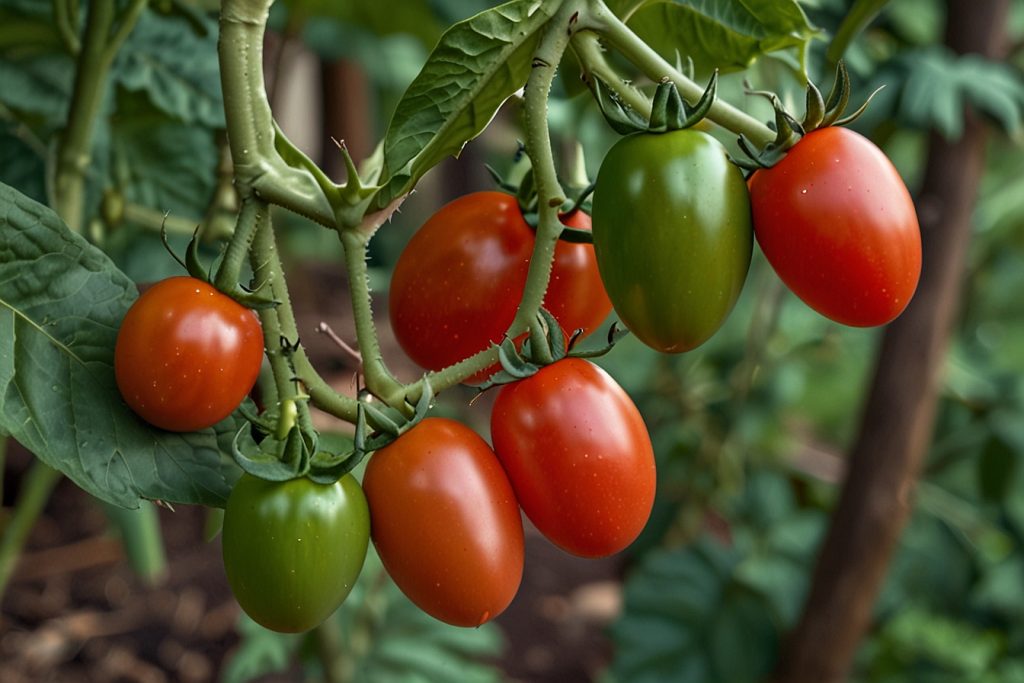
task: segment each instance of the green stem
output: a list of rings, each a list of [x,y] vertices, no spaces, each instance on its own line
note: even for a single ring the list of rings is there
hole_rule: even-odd
[[[115,17],[115,0],[95,0],[89,5],[84,35],[84,42],[78,57],[75,78],[66,127],[59,139],[55,180],[56,210],[72,231],[81,232],[84,226],[84,211],[86,176],[91,162],[91,150],[95,124],[101,110],[106,92],[110,58],[107,48],[109,33]]]
[[[263,41],[271,0],[223,0],[220,21],[219,59],[229,141],[237,181],[243,196],[254,191],[265,201],[281,206],[326,226],[333,227],[335,223],[334,209],[310,172],[287,165],[274,148],[273,119],[264,83],[263,58]]]
[[[651,110],[651,100],[640,90],[624,82],[607,60],[600,45],[599,37],[595,33],[587,31],[581,31],[575,35],[571,41],[572,47],[584,69],[588,79],[598,78],[612,89],[622,102],[644,117],[649,118]]]
[[[136,226],[158,232],[164,228],[169,234],[192,235],[196,229],[197,221],[179,216],[166,214],[155,209],[132,202],[125,202],[122,217],[124,221]]]
[[[269,282],[273,297],[280,305],[259,312],[264,333],[267,355],[270,362],[278,401],[299,398],[290,368],[280,346],[282,336],[292,342],[298,340],[298,332],[283,271],[283,265],[278,254],[270,221],[269,212],[265,212],[266,218],[258,225],[250,251],[255,287],[259,289]],[[294,373],[305,387],[314,405],[329,413],[352,423],[357,420],[357,405],[354,399],[340,395],[331,388],[315,370],[306,355],[304,348],[300,345],[292,354]],[[308,408],[305,401],[300,401],[299,424],[306,424]]]
[[[77,27],[72,21],[72,12],[71,8],[72,4],[78,5],[70,0],[54,0],[54,17],[57,28],[61,38],[70,54],[74,56],[80,52],[81,46],[80,40],[77,31]]]
[[[243,266],[258,229],[258,224],[264,220],[260,213],[268,214],[265,222],[269,222],[270,207],[266,204],[252,198],[245,198],[243,202],[236,221],[234,233],[226,249],[223,260],[217,272],[214,282],[216,287],[222,291],[232,291],[237,288]],[[268,232],[273,229],[267,228]]]
[[[320,661],[323,671],[325,683],[343,683],[345,679],[345,664],[342,656],[343,644],[343,636],[340,625],[336,618],[332,616],[316,627],[313,632],[317,656]]]
[[[162,538],[156,506],[148,501],[143,501],[138,509],[129,509],[107,503],[103,506],[109,521],[116,527],[129,562],[133,570],[143,583],[151,586],[156,584],[166,575],[167,569],[166,556]]]
[[[20,485],[19,495],[13,512],[0,539],[0,597],[4,593],[29,532],[44,508],[54,487],[60,479],[60,472],[36,459]]]
[[[594,29],[627,59],[637,66],[646,76],[657,82],[666,77],[676,84],[681,96],[691,104],[697,103],[705,89],[677,70],[641,39],[606,6],[602,0],[590,0],[590,11],[587,17],[587,26]],[[765,124],[720,99],[716,99],[708,114],[707,119],[738,135],[744,135],[758,146],[763,146],[775,140],[775,133]]]
[[[400,409],[404,408],[404,393],[406,388],[394,377],[385,364],[380,348],[376,327],[374,322],[366,261],[367,234],[358,230],[347,229],[338,231],[344,251],[358,346],[363,362],[363,371],[367,387],[371,392],[393,407]]]

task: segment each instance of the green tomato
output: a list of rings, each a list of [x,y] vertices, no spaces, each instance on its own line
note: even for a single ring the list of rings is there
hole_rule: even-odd
[[[684,352],[702,344],[720,327],[737,300],[749,269],[753,240],[749,196],[741,171],[728,160],[724,147],[708,134],[689,129],[660,134],[633,134],[618,141],[604,158],[597,178],[593,204],[593,239],[599,271],[615,310],[625,325],[644,343],[661,352]]]
[[[283,482],[270,482],[245,474],[239,480],[228,499],[223,524],[223,558],[228,581],[241,607],[255,621],[272,630],[292,633],[310,630],[331,615],[349,594],[360,572],[367,552],[369,535],[369,515],[367,501],[359,484],[350,474],[329,485],[322,485],[303,477]]]

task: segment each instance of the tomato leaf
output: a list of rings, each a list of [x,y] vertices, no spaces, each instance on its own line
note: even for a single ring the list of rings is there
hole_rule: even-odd
[[[0,426],[43,461],[60,470],[89,493],[122,507],[138,507],[141,498],[222,506],[239,471],[226,454],[237,426],[231,417],[210,430],[191,434],[176,434],[153,429],[136,417],[122,401],[113,376],[113,350],[120,321],[137,295],[135,285],[100,251],[69,231],[52,211],[5,185],[0,185]]]
[[[725,73],[745,69],[764,53],[803,46],[817,33],[795,0],[748,0],[744,2],[724,0],[649,0],[643,3],[632,0],[610,0],[608,4],[619,16],[628,16],[628,24],[643,39],[670,62],[689,57],[698,72],[707,73],[716,68]]]
[[[210,56],[216,54],[218,33],[215,21],[211,18],[199,19],[206,22],[207,28],[205,34],[197,33],[191,20],[175,16],[162,16],[152,11],[141,13],[138,21],[118,55],[113,74],[120,85],[130,91],[144,92],[155,106],[182,122],[199,124],[213,128],[224,127],[224,110],[218,62]]]
[[[553,0],[513,0],[454,25],[443,35],[421,71],[402,97],[394,114],[384,141],[384,168],[381,180],[384,186],[375,199],[375,207],[382,208],[409,190],[427,171],[448,156],[457,156],[466,142],[476,137],[488,124],[504,101],[524,85],[529,75],[532,53],[538,42],[541,31],[560,3]]]

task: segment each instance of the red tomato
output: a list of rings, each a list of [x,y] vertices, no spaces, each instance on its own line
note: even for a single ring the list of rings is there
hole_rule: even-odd
[[[477,192],[457,199],[438,210],[416,233],[396,263],[390,287],[390,318],[397,340],[412,360],[429,370],[437,370],[464,359],[501,340],[513,320],[523,291],[534,242],[534,233],[523,218],[515,197],[497,192]],[[569,334],[579,327],[590,333],[610,314],[611,305],[600,279],[592,245],[559,242],[544,304]],[[578,210],[563,219],[568,226],[590,230],[590,216]],[[487,377],[490,371],[473,378],[476,382]]]
[[[362,484],[370,507],[371,537],[389,575],[412,602],[437,619],[458,626],[478,626],[497,616],[510,604],[520,585],[524,561],[524,539],[519,507],[506,474],[486,442],[466,426],[446,418],[427,418],[389,445],[372,454]]]
[[[846,128],[828,127],[806,134],[775,167],[759,170],[751,177],[750,188],[755,234],[760,247],[783,282],[808,305],[826,317],[851,326],[873,326],[888,323],[904,310],[916,289],[921,269],[921,236],[915,209],[909,192],[890,160],[869,140]]]
[[[252,388],[257,378],[263,356],[263,334],[257,315],[203,281],[185,276],[168,278],[150,287],[130,307],[119,329],[114,356],[115,377],[121,394],[132,410],[152,425],[171,431],[186,432],[204,429],[222,420],[235,410]]]
[[[643,419],[630,398],[604,370],[584,360],[568,358],[545,367],[531,377],[502,387],[493,407],[491,426],[494,448],[511,481],[522,508],[531,521],[548,539],[568,552],[585,557],[601,557],[621,551],[637,537],[648,520],[654,500],[656,477],[653,449]]]

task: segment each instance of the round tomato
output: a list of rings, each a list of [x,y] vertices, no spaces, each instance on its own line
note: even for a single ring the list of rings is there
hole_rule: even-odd
[[[515,316],[526,281],[535,235],[524,219],[515,198],[499,192],[478,192],[458,198],[440,209],[416,233],[397,261],[391,281],[389,300],[391,325],[398,341],[410,358],[423,367],[435,371],[464,359],[501,340]],[[581,327],[588,334],[602,323],[612,309],[596,267],[593,245],[559,242],[544,304],[569,334]],[[562,218],[571,227],[590,230],[590,217],[580,210]],[[472,379],[483,380],[489,372]]]
[[[331,615],[349,594],[362,568],[369,542],[369,514],[366,499],[358,483],[350,474],[329,485],[318,484],[304,477],[282,482],[269,482],[245,473],[234,487],[226,505],[222,533],[223,559],[228,581],[239,604],[253,620],[272,630],[291,633],[306,631],[318,625]]]
[[[903,311],[916,289],[921,269],[921,236],[915,209],[909,192],[890,160],[871,142],[853,130],[828,126],[805,135],[775,167],[759,170],[752,176],[750,187],[755,233],[760,247],[782,281],[810,307],[834,321],[853,326],[873,326],[888,323]]]
[[[468,427],[446,418],[427,418],[389,445],[373,454],[365,471],[364,485],[371,512],[371,535],[384,567],[405,595],[427,613],[444,622],[459,626],[479,626],[500,614],[512,602],[520,584],[524,561],[524,539],[519,507],[507,477],[490,447]]]
[[[622,138],[610,149],[599,170],[593,201],[593,238],[600,274],[617,313],[628,329],[648,346],[663,352],[684,352],[702,344],[721,326],[739,296],[749,268],[753,242],[748,193],[741,171],[728,160],[726,150],[712,136],[687,128],[662,134],[635,134]]]
[[[584,557],[601,557],[621,551],[639,535],[650,515],[655,494],[656,474],[652,445],[642,417],[628,396],[604,370],[583,359],[567,358],[547,366],[524,380],[502,387],[493,406],[491,429],[494,447],[526,515],[547,538],[566,551]]]
[[[263,333],[258,319],[253,311],[244,307],[203,281],[189,277],[173,277],[155,284],[144,292],[129,309],[119,329],[114,356],[116,381],[122,396],[135,413],[151,424],[170,431],[187,432],[207,428],[228,416],[251,390],[258,376],[263,356]]]

